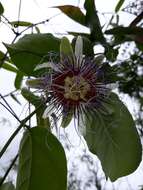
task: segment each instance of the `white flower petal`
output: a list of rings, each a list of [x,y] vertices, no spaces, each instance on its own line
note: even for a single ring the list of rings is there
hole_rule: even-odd
[[[79,119],[78,123],[79,125],[78,128],[79,126],[79,131],[84,137],[86,134],[86,127],[84,117],[82,113],[80,114],[79,115],[78,121]]]
[[[78,59],[80,64],[81,63],[83,55],[83,41],[81,36],[78,36],[75,44],[75,54],[77,61]]]
[[[55,71],[59,71],[59,69],[57,65],[55,63],[51,62],[45,62],[41,64],[40,64],[35,67],[34,71],[44,68],[50,68],[54,70]]]
[[[54,112],[54,108],[53,105],[48,105],[44,112],[42,116],[44,120],[45,119],[47,119],[45,118],[52,116],[50,115]]]
[[[113,90],[119,87],[119,85],[116,81],[116,83],[107,84],[106,87],[111,90]]]
[[[34,71],[44,68],[50,68],[51,67],[50,64],[51,66],[50,62],[45,62],[45,63],[37,65],[34,70]]]

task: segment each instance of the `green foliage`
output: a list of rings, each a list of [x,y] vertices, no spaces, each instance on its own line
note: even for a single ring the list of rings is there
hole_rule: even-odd
[[[88,1],[90,0],[85,0],[85,2],[84,6],[86,10],[86,19],[85,17],[86,26],[89,26],[90,30],[90,33],[91,37],[90,37],[93,42],[96,42],[105,43],[105,39],[102,32],[100,23],[97,13],[95,5],[94,0]]]
[[[66,190],[67,182],[67,171],[66,160],[64,150],[62,146],[55,136],[51,134],[48,130],[43,128],[36,127],[31,129],[30,130],[25,132],[21,142],[20,148],[20,152],[18,173],[16,189],[19,190],[38,190],[40,189],[45,190],[49,189],[50,190]]]
[[[9,23],[16,28],[19,26],[28,27],[28,26],[32,26],[33,24],[31,22],[21,21],[13,21]]]
[[[15,28],[18,28],[19,26],[24,27],[28,27],[28,28],[32,27],[36,29],[35,30],[38,32],[36,33],[40,33],[40,29],[34,24],[30,22],[24,21],[13,21],[9,23]]]
[[[22,82],[23,80],[23,76],[24,76],[22,72],[18,71],[16,75],[16,76],[14,84],[16,89],[20,89],[21,87]]]
[[[97,155],[101,162],[105,175],[111,179],[111,181],[114,181],[120,177],[127,175],[131,173],[136,170],[140,163],[142,151],[140,139],[136,130],[134,122],[131,115],[124,104],[122,103],[116,95],[112,93],[109,98],[108,102],[103,103],[105,113],[96,111],[93,113],[88,113],[86,118],[86,122],[87,132],[85,136],[85,139],[91,152]]]
[[[84,15],[78,7],[72,6],[70,5],[58,6],[55,8],[59,8],[62,12],[75,21],[85,26],[89,27],[91,32],[90,37],[90,39],[94,42],[98,42],[105,43],[105,39],[102,32],[100,22],[97,13],[95,5],[94,0],[89,1],[87,0],[84,5],[86,11],[86,15]]]
[[[2,61],[4,59],[5,55],[1,50],[0,52],[0,61]]]
[[[4,8],[2,4],[1,3],[0,1],[0,15],[2,15],[4,11]]]
[[[13,62],[20,71],[21,71],[27,75],[31,76],[37,74],[34,71],[35,66],[40,63],[40,62],[43,57],[43,56],[47,56],[49,52],[53,52],[51,51],[58,52],[59,50],[60,40],[52,35],[53,34],[30,34],[26,35],[22,38],[18,40],[19,41],[14,44],[9,44],[11,45],[5,44]]]
[[[110,46],[109,46],[106,48],[105,55],[108,61],[113,62],[115,62],[117,58],[119,52],[118,48],[115,49],[114,47]]]
[[[71,5],[63,5],[65,6],[60,6],[54,7],[60,9],[61,11],[76,22],[81,23],[79,24],[85,25],[85,16],[79,8],[80,7],[76,7]]]
[[[120,9],[125,1],[126,0],[119,0],[115,8],[115,12],[117,13]]]
[[[142,74],[139,74],[140,67],[141,69],[143,65],[143,54],[139,55],[139,52],[135,52],[134,54],[130,56],[130,59],[123,61],[121,64],[117,65],[116,66],[117,73],[119,82],[119,90],[124,93],[128,94],[132,97],[136,98],[141,104],[139,105],[143,105],[143,103],[140,102],[142,98],[142,96],[141,94],[143,85]]]
[[[15,66],[9,63],[10,62],[5,62],[2,66],[2,68],[8,71],[10,71],[16,73],[19,71],[14,67]]]
[[[112,29],[105,31],[105,34],[112,35],[114,35],[115,39],[114,41],[114,45],[120,44],[125,42],[128,41],[134,41],[138,43],[142,43],[143,32],[143,28],[139,27],[125,27],[120,26],[116,27]]]
[[[15,188],[13,184],[11,183],[13,182],[7,182],[3,184],[0,188],[0,190],[15,190]]]
[[[116,27],[112,29],[106,31],[105,34],[122,35],[142,35],[143,33],[143,29],[139,27],[125,27],[119,26],[117,27]]]

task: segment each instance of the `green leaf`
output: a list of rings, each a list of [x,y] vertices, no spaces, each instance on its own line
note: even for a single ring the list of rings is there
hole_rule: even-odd
[[[40,33],[40,31],[38,27],[34,24],[30,22],[24,21],[13,21],[9,23],[11,24],[11,25],[16,28],[20,26],[22,27],[26,27],[30,28],[28,27],[35,28],[36,32],[39,33]]]
[[[115,62],[117,59],[117,55],[118,57],[119,50],[118,49],[120,48],[116,48],[116,49],[111,46],[108,45],[105,50],[105,55],[108,61],[113,62]]]
[[[91,152],[97,155],[101,162],[102,167],[105,173],[106,177],[109,177],[113,182],[120,177],[128,175],[135,171],[139,165],[141,160],[142,151],[140,139],[136,129],[135,124],[131,115],[125,106],[113,92],[109,97],[110,99],[104,106],[105,114],[98,111],[90,113],[91,112],[87,113],[86,122],[87,132],[85,136],[86,141]]]
[[[109,30],[105,31],[105,34],[112,35],[114,35],[115,39],[114,40],[114,45],[117,45],[125,42],[126,41],[135,41],[138,45],[138,43],[141,44],[143,43],[143,28],[139,27],[126,27],[118,26],[120,27],[116,27]]]
[[[31,76],[32,75],[36,75],[36,72],[34,72],[34,69],[36,65],[40,63],[43,58],[43,57],[47,56],[49,52],[55,52],[55,53],[59,52],[60,40],[52,35],[53,34],[29,34],[27,35],[26,35],[17,42],[14,44],[9,44],[11,45],[5,44],[5,45],[10,55],[13,62],[17,67],[18,69],[27,75]]]
[[[137,48],[141,51],[143,51],[143,44],[137,43],[136,42]]]
[[[15,188],[13,184],[11,183],[13,182],[7,182],[3,184],[0,188],[0,190],[15,190]]]
[[[20,89],[21,87],[21,86],[23,79],[24,76],[22,72],[18,71],[16,75],[16,77],[14,83],[16,89]]]
[[[2,15],[4,11],[4,8],[1,2],[0,3],[0,15]]]
[[[6,55],[6,54],[1,51],[0,52],[0,63],[2,68],[8,71],[9,71],[17,73],[18,70],[15,68],[13,64],[11,64],[11,62],[7,56]]]
[[[119,11],[125,0],[119,0],[115,8],[115,12],[117,13]]]
[[[0,61],[1,61],[5,58],[5,54],[1,51],[0,52]]]
[[[13,65],[8,62],[4,62],[4,65],[3,63],[2,68],[8,71],[10,71],[16,73],[19,71],[13,66],[15,65]]]
[[[112,35],[110,34],[117,35],[121,35],[119,36],[124,35],[138,35],[142,36],[143,34],[143,28],[139,27],[126,27],[118,26],[120,27],[116,27],[112,29],[105,31],[105,34],[108,34]]]
[[[25,21],[13,21],[9,23],[16,28],[20,26],[26,27],[34,25],[33,24],[33,23]]]
[[[65,14],[76,22],[81,23],[79,24],[85,25],[85,16],[81,10],[80,11],[79,7],[74,6],[70,5],[66,5],[62,6],[58,6],[54,7],[59,9]]]
[[[100,23],[100,21],[98,17],[95,5],[94,0],[85,0],[84,6],[86,10],[86,15],[85,19],[86,27],[87,25],[90,29],[91,35],[91,40],[95,42],[98,42],[105,43],[105,39],[103,35]]]
[[[19,162],[18,174],[17,179],[16,189],[19,190],[54,190],[66,190],[67,188],[67,170],[66,159],[65,155],[64,150],[61,144],[54,135],[50,133],[47,129],[43,128],[35,127],[28,131],[25,132],[20,145]]]

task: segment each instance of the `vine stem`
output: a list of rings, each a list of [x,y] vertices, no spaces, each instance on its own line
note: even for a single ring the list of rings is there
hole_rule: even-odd
[[[5,152],[12,141],[21,129],[24,125],[25,127],[26,122],[34,115],[41,106],[40,106],[36,109],[29,115],[24,119],[22,120],[20,125],[19,126],[13,133],[4,146],[0,152],[0,159],[2,157]],[[31,129],[27,126],[27,127],[29,130]]]
[[[17,154],[12,161],[10,165],[6,171],[3,177],[0,181],[0,185],[1,187],[4,182],[6,178],[11,170],[17,159],[19,155]]]
[[[42,105],[41,105],[38,107],[24,119],[22,120],[20,125],[19,126],[14,132],[8,140],[4,146],[0,153],[0,158],[2,157],[5,152],[12,141],[21,129],[24,125],[25,127],[26,122],[35,114],[36,114],[38,109],[40,109]],[[19,155],[17,154],[14,158],[10,165],[6,171],[3,177],[0,181],[0,186],[2,185],[9,173],[16,161]],[[27,126],[27,127],[30,131],[30,127]]]
[[[6,99],[0,94],[0,98],[2,98],[3,101],[4,101],[5,104],[7,105],[5,106],[1,101],[0,104],[6,109],[7,109],[7,111],[9,111],[15,117],[15,119],[21,123],[20,119],[18,117],[7,101],[6,101]],[[8,106],[6,107],[6,106]]]

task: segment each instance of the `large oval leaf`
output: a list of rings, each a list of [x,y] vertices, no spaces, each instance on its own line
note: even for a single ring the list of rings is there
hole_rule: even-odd
[[[48,55],[49,52],[59,52],[59,50],[60,40],[52,35],[53,34],[30,34],[26,35],[17,42],[14,44],[9,44],[11,45],[5,44],[13,62],[17,67],[21,71],[28,75],[34,75],[34,69],[37,64],[39,64],[43,57]]]
[[[104,105],[105,111],[101,113],[102,112],[87,113],[86,118],[86,122],[87,132],[85,136],[86,141],[91,152],[97,155],[101,162],[105,175],[111,179],[111,181],[115,181],[118,178],[129,174],[136,170],[141,160],[141,153],[142,151],[140,139],[138,134],[133,120],[131,115],[124,104],[122,103],[116,95],[111,93],[109,102]]]
[[[62,146],[55,136],[50,133],[47,129],[38,127],[35,127],[30,130],[25,132],[23,138],[21,142],[20,149],[19,165],[18,172],[16,189],[19,190],[66,190],[67,182],[67,172],[66,159],[63,147]]]

